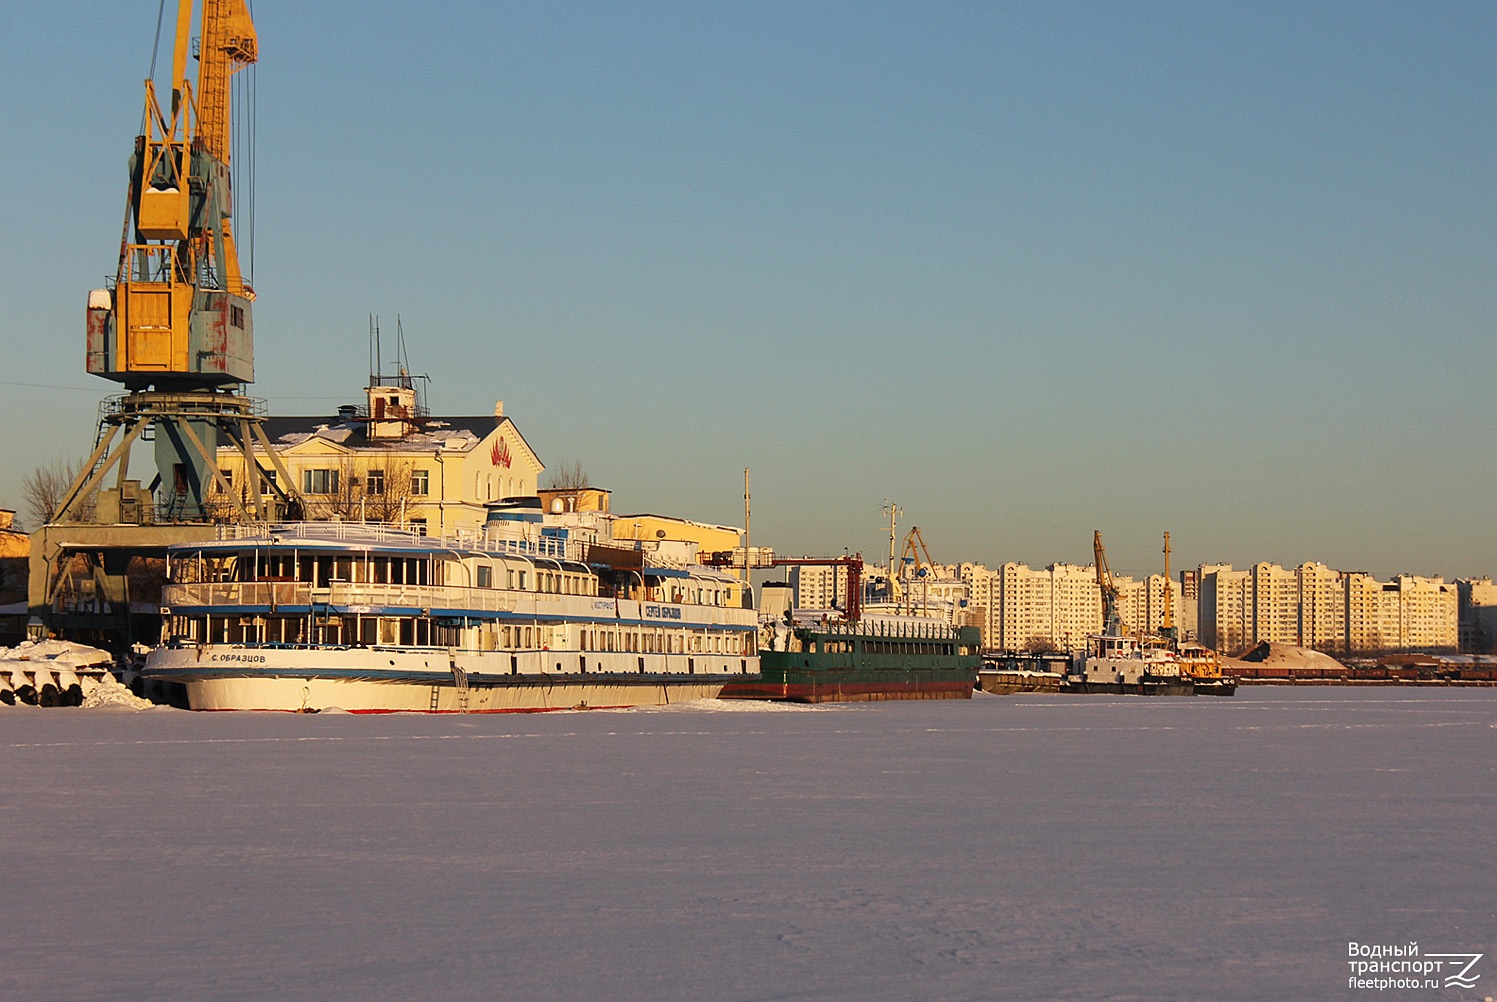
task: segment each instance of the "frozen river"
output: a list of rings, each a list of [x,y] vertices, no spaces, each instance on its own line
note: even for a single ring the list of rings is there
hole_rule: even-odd
[[[705,704],[655,710],[474,717],[207,714],[0,707],[0,917],[0,999],[231,999],[778,1000],[1485,998],[1497,994],[1497,690],[1245,689],[1235,699],[1042,696],[808,708]],[[1349,988],[1348,944],[1409,944],[1425,953],[1481,953],[1474,988]]]

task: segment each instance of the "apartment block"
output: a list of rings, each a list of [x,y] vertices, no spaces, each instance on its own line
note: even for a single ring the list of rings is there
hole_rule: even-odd
[[[1290,570],[1264,561],[1240,572],[1229,565],[1202,565],[1198,571],[1200,587],[1200,637],[1203,643],[1231,654],[1263,641],[1347,653],[1405,650],[1455,650],[1459,643],[1456,588],[1441,579],[1399,574],[1390,582],[1381,582],[1365,572],[1340,572],[1313,561]]]
[[[1497,654],[1497,585],[1489,578],[1475,579],[1458,579],[1456,583],[1458,606],[1458,625],[1461,651],[1469,653],[1486,654]]]
[[[805,565],[790,567],[789,579],[794,591],[794,603],[796,608],[807,609],[822,609],[845,608],[848,591],[848,567],[844,565],[829,566],[817,565]]]

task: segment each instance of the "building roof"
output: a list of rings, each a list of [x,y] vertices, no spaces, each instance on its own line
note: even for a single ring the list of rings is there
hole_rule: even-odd
[[[489,414],[480,416],[433,416],[419,421],[419,430],[403,438],[371,441],[367,436],[368,419],[352,415],[288,416],[271,416],[264,419],[263,428],[271,443],[282,448],[294,446],[317,437],[352,450],[413,451],[447,448],[471,449],[500,427],[506,427],[524,443],[523,437],[510,419]]]

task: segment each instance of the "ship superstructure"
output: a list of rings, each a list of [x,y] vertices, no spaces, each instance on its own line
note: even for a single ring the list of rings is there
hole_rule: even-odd
[[[215,541],[177,545],[170,550],[170,582],[164,590],[164,643],[150,654],[142,674],[151,681],[182,684],[193,709],[321,710],[335,707],[352,712],[501,712],[657,704],[717,696],[729,681],[758,679],[757,617],[738,578],[687,559],[673,560],[636,543],[579,531],[575,517],[562,524],[506,504],[482,533],[439,538],[382,525],[307,522],[256,527],[225,526]]]

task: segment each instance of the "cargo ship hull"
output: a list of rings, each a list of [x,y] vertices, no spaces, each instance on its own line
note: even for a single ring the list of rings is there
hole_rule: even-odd
[[[809,703],[933,699],[971,699],[981,664],[979,631],[907,616],[799,626],[790,631],[782,628],[767,641],[773,646],[760,650],[760,677],[727,680],[721,698],[772,700]]]

